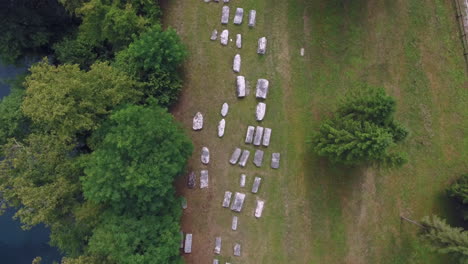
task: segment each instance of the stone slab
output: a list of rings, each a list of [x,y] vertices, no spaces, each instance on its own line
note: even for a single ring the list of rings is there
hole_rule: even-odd
[[[234,232],[235,231],[237,230],[238,222],[238,218],[237,216],[233,216],[232,221],[231,228]]]
[[[246,181],[246,176],[245,174],[241,174],[240,177],[240,187],[245,187]]]
[[[220,43],[225,46],[228,44],[229,38],[229,32],[226,28],[225,31],[224,29],[220,35]]]
[[[259,189],[261,182],[262,179],[259,177],[255,177],[251,192],[253,193],[257,193]]]
[[[219,264],[219,260],[215,259],[213,260],[213,264]]]
[[[209,164],[210,158],[210,153],[208,148],[207,147],[203,147],[202,149],[201,156],[201,162],[206,165],[207,164]]]
[[[193,120],[193,130],[201,130],[203,127],[203,115],[199,112],[197,112],[194,117]]]
[[[254,27],[256,23],[256,10],[250,10],[249,15],[249,19],[248,26],[250,27]]]
[[[241,245],[237,243],[235,243],[234,247],[233,251],[234,249],[234,256],[241,256]]]
[[[200,188],[208,188],[209,184],[209,179],[208,170],[201,170],[200,177]]]
[[[221,244],[222,242],[221,237],[216,237],[215,240],[215,246],[214,253],[216,254],[220,254],[221,250]]]
[[[272,132],[271,128],[266,128],[264,129],[263,140],[262,145],[266,147],[268,147],[270,143],[271,133]]]
[[[256,98],[261,99],[266,99],[268,94],[269,86],[269,81],[266,79],[258,79],[256,87]]]
[[[225,104],[224,102],[221,108],[221,112],[220,112],[222,116],[222,117],[226,117],[228,113],[229,109],[229,105],[225,102]]]
[[[225,123],[225,119],[224,119],[220,120],[220,121],[218,125],[218,137],[222,137],[224,136],[226,121]]]
[[[213,41],[217,39],[218,33],[218,32],[215,28],[212,32],[210,39],[211,40]]]
[[[236,54],[234,57],[233,64],[233,70],[235,73],[239,73],[241,68],[241,58],[240,54]]]
[[[237,34],[236,37],[236,47],[240,49],[241,47],[242,49],[242,38],[241,34]]]
[[[260,102],[257,104],[256,111],[256,120],[258,121],[262,121],[264,119],[266,111],[266,104],[262,102]]]
[[[253,163],[256,165],[254,166],[261,167],[262,165],[264,153],[262,150],[256,150],[254,156],[254,158]]]
[[[280,168],[279,167],[280,159],[280,153],[272,153],[271,168],[276,169]]]
[[[231,202],[232,192],[228,191],[226,191],[224,197],[222,205],[224,208],[228,208],[229,207]]]
[[[255,127],[253,126],[249,126],[248,125],[245,139],[245,143],[248,144],[254,143],[253,142],[255,130]]]
[[[234,24],[239,25],[242,23],[244,10],[242,9],[244,8],[237,8],[236,11],[234,19]]]
[[[245,200],[245,196],[247,196],[243,193],[236,192],[234,197],[234,201],[231,205],[231,210],[237,212],[241,212]]]
[[[222,10],[221,23],[222,24],[228,24],[229,20],[229,13],[230,11],[229,6],[223,6]]]
[[[264,206],[264,203],[266,203],[262,200],[257,200],[256,203],[256,207],[254,215],[256,218],[260,218],[262,214]]]
[[[185,241],[184,249],[184,253],[188,254],[191,253],[192,249],[192,234],[186,234]]]
[[[193,189],[196,185],[196,176],[195,172],[191,171],[193,172],[190,172],[188,176],[187,183],[188,188]]]
[[[266,53],[266,49],[267,41],[266,37],[262,37],[258,40],[258,44],[257,53],[263,55]]]
[[[254,138],[253,143],[255,146],[260,146],[262,142],[262,140],[264,128],[260,126],[257,126],[255,130],[255,134]]]
[[[242,150],[240,148],[236,148],[233,152],[232,154],[229,162],[233,165],[235,165],[238,161],[241,155]]]
[[[243,150],[242,154],[239,160],[239,164],[241,167],[245,167],[247,163],[248,159],[250,155],[250,151],[246,150]]]
[[[245,77],[243,76],[237,76],[236,79],[236,87],[237,97],[242,98],[246,96],[246,84]]]

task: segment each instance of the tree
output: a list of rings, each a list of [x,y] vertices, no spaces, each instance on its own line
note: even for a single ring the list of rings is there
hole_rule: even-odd
[[[117,211],[136,212],[157,212],[173,199],[174,193],[173,181],[183,170],[187,159],[191,155],[193,147],[190,141],[173,119],[171,115],[153,103],[148,106],[128,106],[112,114],[109,119],[93,136],[91,146],[94,151],[83,160],[85,176],[82,180],[84,195],[87,199],[96,203],[109,205]]]
[[[468,233],[461,228],[456,227],[452,227],[445,222],[445,220],[438,218],[440,217],[434,216],[431,218],[426,216],[421,222],[422,226],[420,230],[420,236],[431,245],[434,250],[440,253],[444,254],[448,254],[453,256],[459,260],[459,263],[464,264],[468,263]]]
[[[457,203],[459,207],[459,211],[465,221],[468,220],[468,174],[464,174],[448,188],[447,192],[449,197],[453,198]]]
[[[77,65],[67,65],[55,66],[49,65],[45,60],[29,68],[32,74],[26,78],[26,95],[22,107],[24,114],[32,120],[36,125],[40,126],[46,131],[55,131],[59,137],[73,138],[76,134],[94,130],[105,117],[117,105],[138,100],[140,94],[137,89],[137,83],[125,74],[105,63],[95,63],[88,72],[81,71]]]
[[[158,99],[159,103],[166,106],[174,102],[178,97],[181,87],[181,82],[177,71],[186,57],[187,52],[175,30],[170,28],[164,31],[162,30],[161,26],[157,25],[151,28],[132,43],[130,44],[128,48],[118,53],[116,57],[116,67],[126,72],[140,81],[145,83],[145,92],[147,96],[152,96]]]
[[[328,157],[332,162],[341,163],[347,165],[355,165],[372,163],[389,165],[390,166],[402,165],[406,160],[404,153],[392,151],[396,144],[406,138],[408,131],[394,120],[394,115],[396,107],[396,101],[385,93],[383,89],[368,89],[363,93],[346,97],[346,98],[338,108],[334,116],[322,122],[317,133],[314,136],[312,140],[314,151],[320,156]]]

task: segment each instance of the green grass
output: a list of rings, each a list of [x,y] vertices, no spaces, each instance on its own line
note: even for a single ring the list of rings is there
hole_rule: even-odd
[[[209,146],[213,161],[208,167],[210,174],[210,189],[205,191],[180,189],[190,205],[183,217],[183,230],[194,233],[194,253],[186,257],[187,263],[208,263],[212,260],[215,236],[223,236],[222,259],[245,263],[393,263],[447,263],[447,259],[433,254],[415,236],[416,228],[400,221],[399,214],[418,220],[423,216],[435,213],[450,217],[449,207],[443,192],[451,180],[467,170],[467,107],[467,81],[461,46],[450,0],[365,1],[319,0],[233,0],[230,6],[258,10],[257,28],[249,29],[245,23],[241,26],[228,25],[232,39],[237,32],[243,34],[243,48],[239,52],[232,43],[228,48],[208,39],[213,28],[222,29],[220,22],[221,4],[198,1],[171,0],[165,8],[165,23],[176,28],[189,48],[190,57],[184,68],[185,90],[179,103],[173,111],[187,128],[191,128],[191,119],[197,110],[205,114],[205,129],[200,132],[190,132],[197,149],[189,166],[193,170],[203,169],[198,159],[201,146]],[[311,153],[307,140],[322,118],[330,113],[346,92],[362,88],[363,83],[383,87],[398,101],[398,119],[410,129],[411,135],[401,147],[409,154],[410,162],[401,169],[366,169],[334,167]],[[262,125],[273,128],[272,144],[266,151],[267,157],[277,150],[282,153],[281,170],[275,171],[268,168],[268,160],[260,170],[250,164],[244,169],[228,165],[227,161],[234,147],[253,148],[242,143],[246,126],[255,123],[254,111],[256,103],[253,95],[256,78],[267,77],[271,83],[271,92],[267,101],[267,115]],[[256,195],[248,194],[246,207],[239,218],[239,231],[230,231],[231,212],[220,207],[224,191],[239,191],[238,182],[240,173],[247,173],[250,185],[255,175],[264,176],[259,196],[267,201],[264,216],[258,220],[251,217]],[[238,52],[242,55],[242,73],[251,85],[251,96],[242,100],[235,99],[234,74],[231,69],[233,56]],[[217,139],[216,132],[220,107],[226,100],[230,105],[225,138]],[[267,56],[256,56],[256,40],[262,36],[268,36]],[[238,260],[232,257],[233,242],[242,242],[243,256]],[[300,47],[306,47],[306,57],[299,57]]]

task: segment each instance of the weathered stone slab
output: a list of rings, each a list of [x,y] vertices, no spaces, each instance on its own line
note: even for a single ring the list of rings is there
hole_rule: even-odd
[[[221,114],[223,117],[227,117],[226,116],[228,113],[229,109],[229,105],[227,103],[223,103],[221,110]]]
[[[257,126],[255,130],[255,134],[254,138],[253,143],[255,146],[260,146],[261,142],[262,144],[262,139],[264,128],[260,126]]]
[[[237,216],[233,216],[231,227],[232,230],[235,231],[237,230],[238,221],[238,217]]]
[[[258,167],[261,167],[263,160],[264,152],[261,150],[256,150],[255,152],[254,159],[253,163]]]
[[[246,181],[246,176],[245,174],[241,174],[240,177],[240,187],[245,187]]]
[[[305,52],[305,50],[306,49],[302,48],[300,50],[300,55],[303,56],[304,56]]]
[[[231,210],[235,211],[236,212],[241,212],[245,198],[246,195],[243,193],[236,192],[234,197],[234,201],[231,206]]]
[[[267,97],[269,86],[269,81],[265,79],[258,79],[256,87],[256,98],[262,99],[266,99]]]
[[[262,102],[260,102],[257,104],[256,111],[256,120],[258,121],[262,121],[265,115],[266,111],[266,104]]]
[[[186,234],[185,240],[184,253],[188,254],[191,253],[192,249],[192,234]]]
[[[246,96],[246,84],[245,77],[243,76],[237,76],[236,79],[236,87],[237,97],[241,98]]]
[[[237,34],[236,37],[236,47],[240,49],[241,47],[242,49],[242,38],[241,34]]]
[[[250,27],[254,27],[256,23],[256,10],[250,10],[249,15],[249,19],[248,26]]]
[[[229,3],[229,0],[223,0],[224,3]]]
[[[226,28],[225,31],[224,29],[220,35],[220,43],[225,46],[228,44],[229,38],[229,32]]]
[[[234,245],[234,256],[241,256],[241,245],[237,243]]]
[[[263,140],[262,145],[266,147],[268,147],[270,143],[271,134],[272,130],[270,128],[266,128],[264,129]]]
[[[229,20],[229,6],[223,6],[222,10],[221,23],[222,24],[228,24]]]
[[[240,71],[241,65],[241,56],[238,54],[236,54],[233,61],[233,71],[237,73],[241,72]]]
[[[203,115],[199,112],[197,112],[194,117],[193,120],[193,130],[201,130],[203,127]]]
[[[239,164],[241,167],[245,167],[249,157],[250,153],[251,152],[247,150],[243,150],[242,154],[239,160]]]
[[[225,130],[225,119],[224,119],[220,120],[220,121],[218,125],[218,137],[223,137]]]
[[[261,182],[262,179],[259,177],[255,177],[254,182],[252,188],[252,193],[257,193],[259,189]]]
[[[193,189],[196,185],[196,176],[195,172],[190,172],[188,176],[187,183],[188,188]]]
[[[187,207],[187,199],[184,197],[182,197],[181,202],[182,209],[184,209],[184,211]]]
[[[200,188],[208,188],[209,182],[208,170],[201,170],[200,177]]]
[[[272,153],[271,167],[274,169],[278,169],[279,168],[280,158],[280,153]]]
[[[219,264],[219,260],[218,259],[214,259],[213,262],[213,264]]]
[[[258,44],[257,53],[260,54],[264,55],[266,53],[266,49],[267,41],[266,37],[263,37],[258,40]]]
[[[255,212],[254,214],[256,218],[260,218],[262,214],[264,206],[264,201],[262,200],[257,200],[256,203],[256,207]]]
[[[211,40],[213,41],[217,39],[218,32],[215,28],[212,32],[210,39]]]
[[[201,156],[201,162],[206,165],[207,164],[209,163],[210,159],[210,153],[208,148],[207,147],[203,147],[202,149]]]
[[[237,7],[236,12],[234,19],[234,24],[239,25],[242,23],[244,10],[242,9],[244,8],[238,8]]]
[[[242,152],[240,148],[236,148],[232,154],[229,162],[233,165],[235,165],[238,161],[241,155],[241,151]]]
[[[181,242],[180,243],[180,249],[184,248],[184,235],[183,231],[180,231]]]
[[[251,144],[253,142],[255,130],[255,127],[252,126],[248,126],[246,135],[245,142],[247,144]]]
[[[224,197],[222,205],[224,208],[228,208],[230,205],[232,194],[232,192],[228,191],[226,191]]]
[[[221,237],[216,237],[215,240],[215,246],[214,253],[216,254],[220,254],[221,248]]]

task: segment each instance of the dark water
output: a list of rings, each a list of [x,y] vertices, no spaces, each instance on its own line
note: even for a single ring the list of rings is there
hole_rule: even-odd
[[[61,257],[56,248],[51,247],[47,244],[49,240],[49,230],[43,226],[37,226],[27,231],[23,231],[20,227],[20,223],[12,219],[15,210],[8,210],[6,213],[0,216],[0,264],[31,264],[32,260],[37,256],[41,256],[43,260],[42,264],[50,264],[54,261],[59,261]],[[18,67],[2,65],[0,61],[0,80],[9,79],[13,78],[18,74],[25,73],[28,66],[20,66]],[[8,94],[10,90],[8,85],[0,81],[0,99]],[[30,65],[29,60],[24,65]]]

